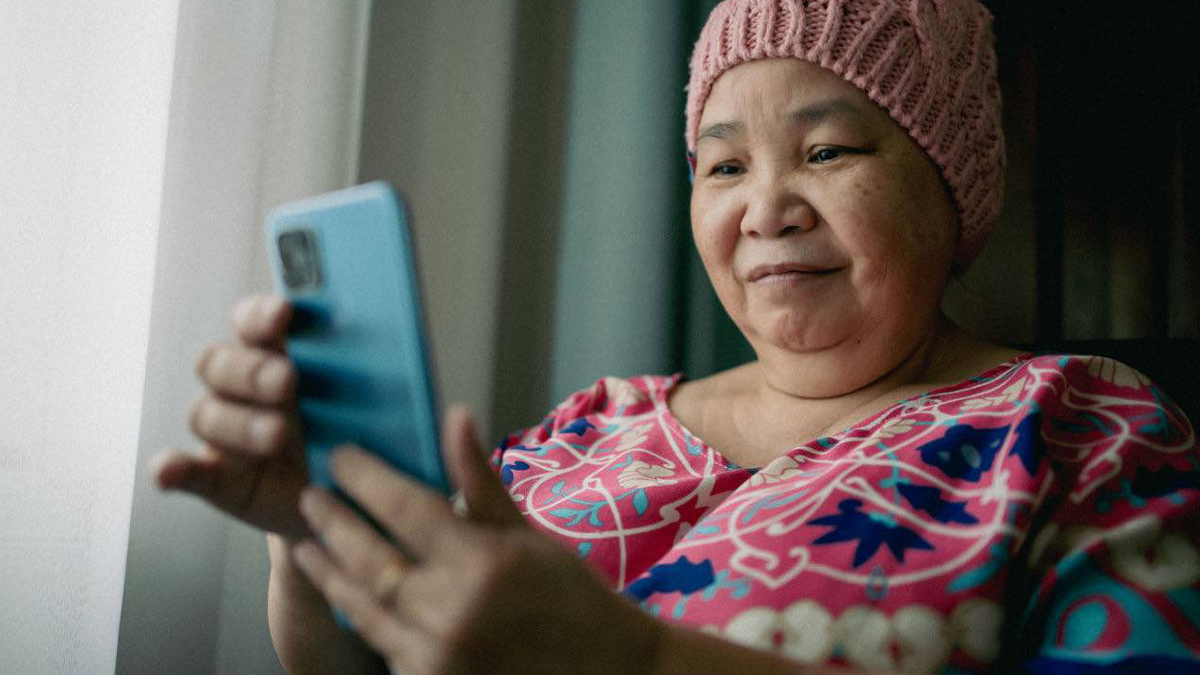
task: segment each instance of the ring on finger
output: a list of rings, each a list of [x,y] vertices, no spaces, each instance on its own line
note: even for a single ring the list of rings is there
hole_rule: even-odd
[[[404,579],[407,575],[408,567],[407,563],[396,558],[383,567],[372,584],[371,591],[374,598],[381,603],[388,604],[394,602],[398,591]]]

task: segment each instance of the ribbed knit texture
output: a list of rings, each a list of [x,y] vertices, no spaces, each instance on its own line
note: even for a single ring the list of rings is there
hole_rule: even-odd
[[[974,0],[726,0],[713,10],[695,46],[691,62],[686,111],[686,143],[694,151],[700,117],[713,83],[728,69],[748,61],[769,58],[796,58],[820,65],[860,88],[910,134],[936,165],[949,186],[960,218],[955,260],[962,265],[976,257],[995,221],[1002,203],[1005,157],[1000,98],[989,11]]]

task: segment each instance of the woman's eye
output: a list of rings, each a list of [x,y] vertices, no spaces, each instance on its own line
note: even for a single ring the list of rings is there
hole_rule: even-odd
[[[811,156],[810,161],[817,163],[826,163],[838,158],[843,152],[841,149],[831,148],[823,148],[818,150]]]
[[[736,165],[724,163],[726,164],[718,164],[714,166],[710,172],[711,175],[718,176],[730,176],[737,175],[742,170]]]

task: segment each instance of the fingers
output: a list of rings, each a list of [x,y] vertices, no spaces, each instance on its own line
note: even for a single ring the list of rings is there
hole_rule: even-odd
[[[197,362],[196,373],[216,393],[229,397],[265,405],[281,405],[287,403],[295,393],[297,374],[292,362],[283,355],[263,349],[232,345],[213,344],[206,348]]]
[[[268,457],[281,453],[290,439],[291,429],[285,414],[279,410],[255,408],[210,396],[201,399],[193,406],[189,420],[192,431],[200,438],[212,444],[232,451],[259,457]]]
[[[351,576],[368,584],[388,580],[389,588],[376,588],[376,596],[395,593],[399,590],[393,587],[410,563],[366,522],[356,514],[345,504],[320,488],[309,487],[301,494],[300,509],[313,533],[323,542],[339,566]]]
[[[191,428],[198,437],[229,452],[258,457],[275,456],[300,435],[295,420],[283,409],[294,399],[298,376],[295,367],[286,356],[272,350],[271,345],[281,345],[287,320],[291,312],[290,306],[277,296],[259,295],[243,299],[234,311],[233,323],[240,337],[250,344],[212,345],[204,351],[197,363],[196,372],[212,393],[193,405],[190,417]]]
[[[281,471],[270,463],[231,453],[207,444],[199,456],[173,450],[153,457],[150,466],[151,475],[160,489],[181,491],[197,496],[216,508],[259,528],[295,539],[310,536],[310,531],[297,509],[300,492],[308,482],[307,476],[299,469]]]
[[[197,363],[196,372],[209,390],[208,395],[195,403],[189,415],[190,428],[206,445],[199,457],[171,451],[155,459],[152,475],[161,489],[185,491],[254,526],[294,538],[309,534],[297,509],[298,493],[309,480],[300,447],[301,431],[295,401],[297,374],[292,364],[281,352],[291,307],[279,297],[263,295],[245,299],[234,309],[233,324],[242,343],[231,345],[213,345],[204,351]]]
[[[238,517],[258,488],[263,469],[260,463],[238,462],[237,458],[230,458],[211,446],[205,446],[202,454],[195,456],[176,451],[168,452],[154,458],[151,470],[159,487],[166,490],[179,490],[193,494],[207,501],[218,508]],[[230,463],[238,463],[240,471],[231,471]]]
[[[292,306],[281,297],[271,294],[258,294],[243,298],[236,304],[231,317],[231,323],[240,340],[248,344],[276,351],[282,351],[288,324],[292,314]]]
[[[303,542],[294,549],[296,563],[330,605],[341,610],[359,634],[377,651],[386,657],[393,672],[433,672],[438,670],[436,644],[429,638],[428,627],[416,622],[410,612],[410,590],[417,589],[415,600],[420,604],[430,604],[420,591],[427,582],[425,578],[417,579],[415,585],[408,585],[409,575],[419,575],[422,569],[413,566],[390,544],[377,534],[369,524],[342,502],[319,488],[309,487],[301,496],[301,509],[313,534],[324,546],[311,540]],[[442,595],[433,600],[443,614],[446,596]]]
[[[156,456],[151,460],[150,472],[158,486],[165,490],[181,490],[202,496],[214,493],[219,471],[211,457],[197,457],[177,451],[169,451]]]
[[[438,552],[445,540],[460,536],[465,523],[453,513],[450,503],[444,497],[398,472],[382,460],[358,448],[346,446],[335,451],[331,458],[331,468],[336,483],[394,537],[424,556]]]
[[[480,446],[472,417],[465,407],[457,405],[449,407],[444,418],[445,460],[452,484],[457,485],[466,503],[468,515],[478,521],[498,525],[524,525],[525,521],[495,472],[489,465]]]
[[[403,625],[394,609],[379,602],[362,583],[341,569],[333,558],[315,542],[307,541],[298,545],[294,552],[296,563],[326,600],[332,605],[345,613],[357,632],[378,652],[388,655],[417,653],[421,651],[420,636],[413,630]]]

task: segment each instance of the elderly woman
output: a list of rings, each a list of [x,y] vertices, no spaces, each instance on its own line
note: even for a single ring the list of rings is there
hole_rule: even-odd
[[[988,12],[972,0],[727,0],[713,12],[694,50],[688,94],[686,137],[694,173],[691,213],[695,242],[721,302],[756,351],[756,361],[693,383],[677,377],[604,378],[556,407],[539,425],[505,439],[488,466],[464,411],[447,413],[444,453],[463,499],[458,508],[355,448],[340,449],[332,461],[337,483],[391,535],[393,545],[332,495],[308,486],[295,410],[295,371],[280,348],[290,308],[274,297],[248,299],[234,313],[241,345],[213,347],[201,358],[198,371],[211,390],[192,418],[208,454],[167,458],[158,471],[161,486],[186,490],[271,533],[270,622],[279,657],[291,672],[481,673],[794,673],[848,665],[867,672],[1005,672],[1196,671],[1200,650],[1200,554],[1196,553],[1200,471],[1193,431],[1183,415],[1137,372],[1104,358],[1022,354],[973,339],[939,311],[944,287],[978,252],[1002,200],[1003,145]],[[358,635],[338,628],[329,608],[344,611]]]

